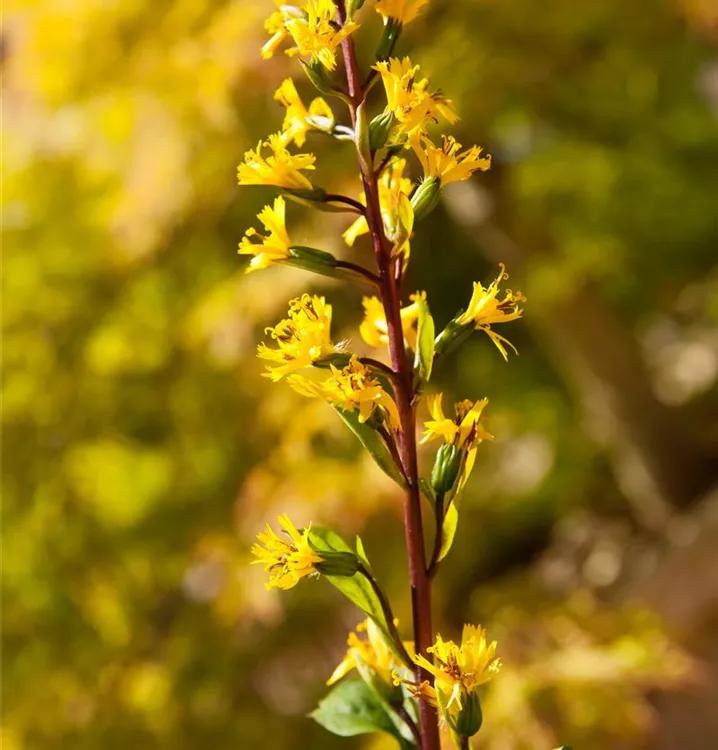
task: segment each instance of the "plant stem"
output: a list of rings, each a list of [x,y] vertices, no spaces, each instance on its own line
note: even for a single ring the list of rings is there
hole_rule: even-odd
[[[401,306],[401,274],[395,274],[394,260],[385,238],[376,178],[371,164],[365,167],[359,159],[366,202],[366,217],[373,243],[379,276],[379,285],[386,318],[391,360],[396,376],[395,395],[402,428],[398,435],[398,447],[408,485],[404,501],[404,522],[412,600],[413,624],[416,653],[425,655],[433,640],[431,620],[431,586],[426,567],[418,476],[413,378],[412,368],[406,356],[400,312]],[[365,100],[352,37],[341,42],[347,77],[352,125],[356,128],[356,108]],[[425,701],[419,700],[421,750],[440,750],[436,710]],[[346,19],[344,3],[340,1],[336,3],[338,22],[343,26]],[[416,667],[416,678],[418,683],[429,679],[429,673]]]
[[[344,269],[350,271],[359,275],[374,286],[379,286],[379,278],[373,273],[367,269],[357,264],[348,261],[336,260],[334,264],[336,268]]]
[[[328,193],[323,196],[323,201],[327,203],[341,203],[346,205],[363,217],[365,213],[365,207],[358,201],[350,197],[339,194],[330,194]]]

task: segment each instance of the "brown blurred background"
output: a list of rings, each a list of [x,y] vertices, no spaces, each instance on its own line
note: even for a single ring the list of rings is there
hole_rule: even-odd
[[[246,277],[235,246],[272,191],[236,187],[235,169],[245,150],[279,127],[283,113],[271,96],[283,77],[293,75],[306,99],[313,96],[297,64],[280,55],[264,63],[258,53],[271,1],[6,0],[3,29],[3,748],[11,749],[389,748],[383,739],[338,740],[307,719],[360,616],[323,583],[312,580],[285,594],[264,591],[262,571],[248,567],[248,546],[260,526],[286,510],[297,523],[328,524],[347,537],[359,532],[406,625],[409,619],[399,497],[327,406],[266,382],[253,352],[263,328],[283,316],[288,298],[311,288],[334,303],[336,335],[358,345],[361,292],[280,267]],[[718,11],[713,0],[459,0],[435,1],[399,42],[459,107],[458,141],[483,144],[495,157],[492,171],[447,190],[442,206],[422,225],[413,244],[409,289],[425,288],[440,326],[469,298],[472,280],[490,281],[502,260],[528,299],[525,318],[509,332],[520,353],[506,365],[485,337],[477,336],[437,372],[436,385],[457,398],[490,398],[487,425],[498,439],[484,446],[462,501],[458,540],[437,580],[437,621],[441,634],[455,638],[463,621],[482,622],[499,642],[505,668],[484,695],[485,723],[475,747],[490,750],[542,750],[569,743],[579,750],[706,750],[718,747],[718,386]],[[291,206],[289,223],[296,240],[369,264],[369,246],[341,247],[345,219]],[[318,156],[317,184],[353,195],[359,190],[350,148],[317,135],[308,145]],[[366,63],[381,25],[368,0],[359,52]]]

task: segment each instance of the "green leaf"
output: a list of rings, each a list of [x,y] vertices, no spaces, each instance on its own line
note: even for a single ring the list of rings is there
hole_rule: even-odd
[[[458,524],[458,512],[455,501],[449,503],[448,507],[444,516],[441,532],[441,545],[438,560],[442,560],[449,552],[454,540]]]
[[[356,541],[356,552],[357,556],[366,569],[371,573],[371,566],[367,557],[363,543],[360,537],[357,534]]]
[[[414,367],[423,381],[427,382],[430,379],[433,365],[435,345],[435,326],[426,301],[417,295],[415,299],[418,306],[417,349],[416,347]]]
[[[378,696],[363,681],[347,680],[338,684],[319,704],[309,716],[330,732],[339,736],[348,737],[378,731],[387,732],[402,742],[402,737]]]
[[[403,477],[383,439],[380,434],[366,423],[360,423],[358,412],[344,410],[334,407],[338,414],[357,437],[362,444],[372,456],[381,469],[401,487],[406,487]]]

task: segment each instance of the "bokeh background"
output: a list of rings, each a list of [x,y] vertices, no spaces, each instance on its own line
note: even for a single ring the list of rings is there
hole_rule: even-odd
[[[272,92],[290,74],[307,98],[312,95],[297,64],[280,55],[265,63],[257,55],[271,3],[246,0],[5,0],[3,32],[3,749],[10,749],[389,748],[383,739],[339,740],[307,719],[359,616],[333,589],[313,580],[286,594],[265,591],[262,572],[247,565],[253,534],[279,512],[361,536],[405,623],[409,619],[399,497],[327,407],[265,380],[253,351],[263,329],[283,315],[290,296],[317,290],[334,303],[337,337],[358,341],[362,292],[281,267],[245,277],[236,244],[272,192],[236,186],[235,169],[244,151],[282,123]],[[458,540],[437,580],[437,627],[455,638],[463,621],[482,622],[499,641],[506,668],[485,694],[486,722],[475,746],[489,750],[549,749],[565,742],[583,750],[718,747],[718,504],[715,492],[718,446],[718,10],[713,0],[435,0],[399,43],[455,102],[462,116],[455,130],[459,142],[484,144],[495,158],[491,172],[447,189],[442,206],[421,226],[414,243],[409,289],[426,288],[439,325],[469,298],[472,280],[490,281],[502,260],[528,299],[525,318],[508,332],[521,353],[506,365],[485,336],[476,336],[437,372],[437,385],[457,398],[489,397],[488,426],[498,438],[484,446],[462,502]],[[365,243],[350,251],[338,240],[347,219],[290,207],[290,228],[297,239],[368,264],[372,254]],[[359,192],[351,149],[315,136],[319,183],[336,191]],[[368,1],[361,55],[366,62],[381,22]]]

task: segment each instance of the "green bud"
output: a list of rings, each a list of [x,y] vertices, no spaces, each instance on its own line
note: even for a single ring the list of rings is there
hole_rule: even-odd
[[[346,6],[347,16],[350,20],[356,12],[365,4],[365,0],[347,0]]]
[[[281,192],[288,197],[297,201],[305,203],[310,202],[322,202],[325,200],[326,192],[323,188],[315,187],[310,189],[290,188],[281,188]]]
[[[436,178],[429,178],[422,181],[411,197],[411,201],[414,212],[415,220],[419,221],[423,219],[431,213],[435,209],[439,202],[441,189],[440,181]]]
[[[282,261],[287,265],[331,277],[336,277],[336,259],[329,253],[314,248],[301,246],[294,246],[289,249],[289,255],[287,259]]]
[[[462,697],[462,707],[457,716],[454,727],[457,734],[466,737],[472,737],[480,730],[483,718],[481,705],[478,693],[474,692]]]
[[[364,100],[357,108],[356,112],[355,135],[355,141],[358,155],[366,170],[370,171],[372,167],[372,161],[370,145],[370,137],[369,126],[366,111],[366,103]]]
[[[437,337],[435,341],[435,358],[446,354],[460,345],[470,336],[474,329],[473,323],[465,324],[459,324],[457,321],[460,315],[460,312],[455,318],[450,321],[444,329]]]
[[[358,570],[358,559],[356,555],[350,552],[320,550],[316,550],[323,558],[322,562],[316,563],[315,567],[318,572],[327,576],[350,577],[356,574]]]
[[[310,60],[310,62],[301,61],[305,72],[307,76],[314,86],[322,93],[326,95],[336,95],[337,91],[334,89],[332,81],[328,74],[326,69],[320,61],[316,60]]]
[[[445,494],[451,491],[455,483],[460,471],[462,460],[462,454],[459,448],[452,444],[443,443],[437,452],[434,465],[431,474],[431,485],[433,490],[438,494]]]
[[[372,151],[377,151],[385,145],[392,128],[396,122],[396,118],[393,112],[389,111],[382,113],[374,118],[369,125],[369,143]]]
[[[383,34],[378,45],[375,56],[378,61],[385,61],[390,57],[397,42],[402,30],[402,25],[397,19],[389,18],[384,28]]]

